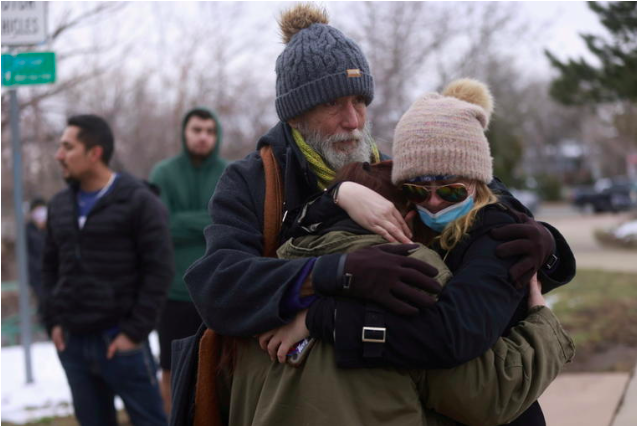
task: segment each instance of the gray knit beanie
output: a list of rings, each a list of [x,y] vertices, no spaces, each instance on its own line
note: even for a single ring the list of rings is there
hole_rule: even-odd
[[[392,180],[396,185],[421,176],[438,175],[453,175],[478,180],[488,184],[493,179],[492,162],[489,144],[484,133],[488,125],[493,108],[493,99],[486,85],[475,80],[463,79],[452,82],[444,91],[442,95],[435,93],[426,94],[416,101],[401,118],[395,130],[393,145],[393,162]]]
[[[276,60],[276,111],[281,121],[287,121],[318,105],[345,96],[361,95],[365,98],[367,104],[371,103],[374,93],[374,86],[368,63],[359,46],[334,27],[329,26],[325,12],[306,4],[301,4],[284,13],[279,22],[286,47]]]

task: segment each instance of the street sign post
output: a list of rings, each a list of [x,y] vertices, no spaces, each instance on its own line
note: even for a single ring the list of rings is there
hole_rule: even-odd
[[[56,76],[56,63],[55,52],[30,52],[26,53],[21,53],[17,55],[5,54],[2,55],[2,86],[22,85],[45,84],[54,83]]]
[[[22,209],[23,196],[22,181],[22,161],[20,137],[20,109],[18,104],[17,89],[19,85],[51,83],[55,81],[55,55],[51,52],[31,52],[14,55],[2,55],[2,86],[9,86],[10,122],[13,160],[14,202],[17,235],[16,244],[16,253],[18,260],[18,273],[20,285],[20,313],[21,337],[25,360],[26,383],[33,383],[31,355],[32,332],[29,299],[28,276],[24,219]],[[38,44],[47,40],[47,3],[37,1],[19,1],[13,2],[1,1],[1,10],[2,33],[1,42],[2,46],[28,46]]]
[[[18,261],[18,270],[20,286],[19,301],[20,311],[21,339],[25,357],[26,383],[33,383],[33,378],[31,356],[30,348],[32,339],[32,332],[29,302],[28,275],[26,249],[26,241],[24,219],[22,209],[22,155],[20,141],[19,114],[19,109],[17,95],[17,89],[9,89],[10,95],[10,122],[12,146],[13,162],[14,197],[14,206],[16,222],[16,249]]]
[[[2,46],[21,46],[39,44],[47,39],[47,19],[46,2],[40,1],[2,1],[1,4],[2,15],[1,19],[2,23]]]

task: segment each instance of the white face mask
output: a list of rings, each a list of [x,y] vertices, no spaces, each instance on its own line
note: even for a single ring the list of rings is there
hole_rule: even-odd
[[[45,206],[40,206],[36,208],[31,212],[31,216],[32,220],[38,223],[45,223],[47,219],[47,207]]]

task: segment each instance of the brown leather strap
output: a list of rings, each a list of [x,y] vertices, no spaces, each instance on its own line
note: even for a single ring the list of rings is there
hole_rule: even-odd
[[[264,223],[263,227],[264,243],[263,255],[267,257],[276,257],[276,251],[278,247],[278,237],[281,229],[283,213],[284,194],[283,185],[280,169],[270,145],[265,145],[260,150],[260,154],[264,165],[265,181]]]
[[[199,342],[198,365],[195,394],[194,426],[222,426],[223,422],[220,415],[219,396],[216,387],[216,374],[221,356],[223,336],[218,335],[212,329],[207,329]],[[259,150],[264,165],[265,181],[264,221],[263,229],[264,241],[263,255],[267,257],[276,257],[276,251],[278,247],[278,237],[282,224],[284,196],[283,184],[279,166],[270,145],[266,145]]]
[[[198,366],[195,390],[195,395],[194,426],[222,426],[222,420],[220,415],[219,396],[216,387],[216,367],[219,363],[221,347],[222,336],[218,335],[211,329],[207,329],[199,341]]]

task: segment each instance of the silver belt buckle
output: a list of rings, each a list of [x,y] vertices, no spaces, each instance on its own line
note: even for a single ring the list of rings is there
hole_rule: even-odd
[[[380,343],[384,343],[386,338],[386,327],[363,327],[362,334],[362,341],[365,342]]]

